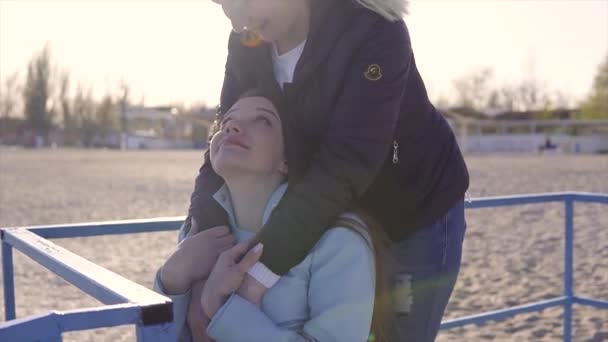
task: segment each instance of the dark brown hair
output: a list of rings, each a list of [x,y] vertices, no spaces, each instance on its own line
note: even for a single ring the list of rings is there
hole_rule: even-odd
[[[268,99],[273,105],[278,112],[278,114],[282,121],[284,121],[281,113],[283,112],[282,103],[280,95],[269,91],[264,90],[260,88],[252,88],[242,93],[232,105],[232,106],[242,99],[252,97],[262,97]],[[221,122],[225,114],[230,108],[222,108],[218,106],[215,119],[212,127],[210,137],[212,137],[219,130]]]

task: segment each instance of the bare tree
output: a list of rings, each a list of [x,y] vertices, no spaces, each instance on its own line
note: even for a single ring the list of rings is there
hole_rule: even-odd
[[[459,106],[472,108],[478,110],[483,110],[487,102],[488,96],[490,92],[490,83],[493,78],[493,71],[489,68],[485,68],[460,77],[453,81],[453,85],[455,88],[458,95],[458,104]]]
[[[51,80],[51,64],[50,49],[46,45],[42,51],[35,55],[28,65],[26,81],[23,93],[26,119],[30,126],[34,130],[47,141],[52,122],[52,115],[48,108],[49,100],[53,90]]]
[[[109,133],[118,129],[120,124],[119,123],[119,110],[110,95],[105,95],[97,107],[96,112],[96,119],[98,128],[101,135],[105,137]]]
[[[489,108],[496,109],[501,107],[501,104],[500,93],[498,90],[494,89],[489,92],[489,97],[488,97],[486,106]]]
[[[128,130],[128,121],[126,117],[126,110],[129,105],[130,101],[130,86],[122,79],[119,84],[119,96],[120,118],[120,130],[125,135]]]
[[[95,118],[95,104],[92,98],[92,92],[91,87],[85,90],[80,83],[77,87],[76,93],[72,103],[72,108],[73,116],[79,128],[80,136],[80,141],[86,146],[90,146],[94,139],[97,128],[97,124]]]
[[[541,110],[545,111],[549,110],[552,106],[549,93],[547,90],[547,85],[538,78],[536,70],[536,63],[534,57],[531,57],[527,64],[525,72],[525,76],[516,88],[518,109],[526,111],[537,111]]]
[[[553,92],[552,97],[552,103],[554,107],[554,108],[565,109],[572,107],[572,99],[569,95],[562,91],[558,90],[557,90]]]
[[[607,54],[603,62],[599,67],[598,72],[595,77],[590,95],[583,104],[582,109],[582,114],[584,118],[592,119],[601,118],[608,118],[608,56]]]
[[[18,82],[19,78],[18,72],[14,72],[8,76],[4,82],[1,90],[0,91],[0,117],[6,118],[7,117],[12,117],[16,115],[16,112],[19,101],[19,92],[21,91],[21,87]]]
[[[64,71],[59,73],[58,80],[58,85],[59,91],[57,95],[57,105],[59,106],[63,125],[64,129],[65,127],[66,132],[75,131],[77,127],[75,120],[74,120],[69,96],[69,92],[70,80],[68,71]]]
[[[517,104],[517,97],[516,92],[511,86],[505,85],[499,90],[500,98],[500,106],[503,110],[511,112],[514,111]]]
[[[520,109],[528,111],[533,110],[537,110],[541,108],[543,103],[544,94],[542,92],[540,84],[535,78],[531,78],[523,81],[517,88],[517,96],[518,102]]]

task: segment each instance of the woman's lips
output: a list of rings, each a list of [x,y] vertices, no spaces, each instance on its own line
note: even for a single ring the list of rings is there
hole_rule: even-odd
[[[222,148],[225,145],[232,146],[236,146],[249,150],[249,146],[244,142],[240,139],[233,137],[229,137],[225,139],[222,144]]]

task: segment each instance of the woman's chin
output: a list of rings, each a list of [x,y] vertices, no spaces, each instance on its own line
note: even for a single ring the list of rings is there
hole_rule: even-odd
[[[258,178],[262,182],[271,178],[281,178],[282,174],[278,172],[273,172],[264,168],[257,169],[250,162],[249,164],[241,162],[229,163],[219,163],[214,165],[214,169],[217,174],[223,178],[226,182],[243,180],[252,181]]]
[[[217,162],[214,166],[216,173],[224,178],[230,177],[232,178],[239,177],[241,178],[249,175],[255,173],[251,169],[247,164],[247,163],[243,158],[239,159],[223,160],[221,162]]]

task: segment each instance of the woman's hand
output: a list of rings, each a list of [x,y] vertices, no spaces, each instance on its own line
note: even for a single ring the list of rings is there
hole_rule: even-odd
[[[168,295],[184,293],[191,285],[194,281],[205,278],[210,272],[220,253],[228,249],[234,245],[235,240],[228,227],[224,226],[219,226],[200,232],[196,223],[193,218],[191,229],[179,245],[177,250],[172,254],[162,267],[160,273],[161,282]]]
[[[205,285],[200,299],[203,310],[207,317],[212,318],[228,296],[239,289],[245,277],[247,270],[253,266],[259,259],[262,254],[262,245],[258,244],[252,249],[247,252],[249,241],[243,241],[224,252],[222,252],[209,276]],[[246,254],[239,262],[238,260],[246,253]]]
[[[267,288],[254,278],[248,274],[244,278],[243,282],[237,291],[238,295],[252,303],[258,306],[260,306],[264,295],[267,289]]]

